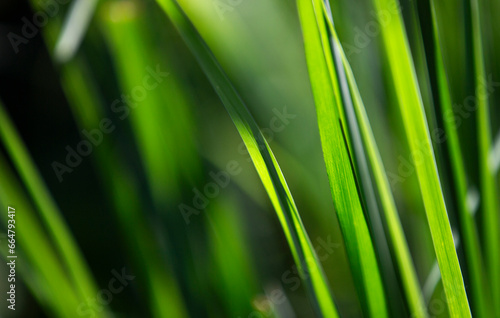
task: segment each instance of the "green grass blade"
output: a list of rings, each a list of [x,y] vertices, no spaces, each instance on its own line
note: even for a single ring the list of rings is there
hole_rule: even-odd
[[[395,202],[377,145],[370,124],[365,108],[350,65],[346,57],[334,28],[331,26],[332,31],[335,43],[338,47],[341,54],[343,64],[353,98],[353,105],[359,125],[364,144],[366,148],[366,152],[374,177],[375,184],[379,193],[389,237],[389,242],[391,245],[396,263],[398,267],[399,277],[403,283],[403,287],[410,310],[417,317],[426,317],[425,305],[405,235],[400,221]]]
[[[471,286],[471,305],[474,316],[483,317],[493,316],[487,304],[487,287],[484,274],[479,239],[476,229],[472,211],[471,212],[467,204],[467,178],[455,120],[444,120],[444,124],[446,133],[449,152],[449,160],[452,170],[454,190],[456,194],[459,220],[461,231],[461,238],[464,249]],[[443,118],[453,113],[452,100],[442,54],[438,21],[435,3],[435,0],[430,0],[433,25],[436,73],[439,94],[440,108]]]
[[[480,6],[478,0],[470,0],[471,26],[475,79],[477,110],[477,128],[479,152],[478,154],[480,185],[483,234],[484,254],[486,266],[486,270],[490,283],[497,316],[500,315],[500,234],[499,228],[500,212],[497,204],[498,196],[498,191],[495,178],[489,164],[489,155],[492,147],[490,113],[488,99],[487,82],[483,52],[482,36],[481,29]]]
[[[15,224],[16,252],[20,261],[30,267],[38,281],[43,283],[41,289],[32,289],[33,293],[39,300],[43,301],[42,305],[58,317],[73,317],[78,311],[79,302],[83,301],[75,290],[60,261],[51,241],[40,224],[21,186],[2,155],[0,155],[0,174],[2,178],[0,185],[0,206],[4,212],[1,218],[6,228],[8,223],[7,212],[8,205],[16,208]],[[2,249],[7,247],[7,242],[2,239]],[[24,275],[23,280],[27,279]]]
[[[138,183],[127,170],[121,156],[112,146],[108,136],[95,151],[95,162],[104,187],[112,203],[128,247],[136,265],[145,279],[141,280],[148,289],[146,294],[154,317],[160,317],[170,314],[176,317],[185,317],[186,313],[180,291],[170,269],[166,265],[157,252],[160,248],[152,235],[153,229],[141,213],[142,199],[139,194]],[[104,106],[100,104],[98,95],[92,84],[92,79],[85,71],[85,64],[78,56],[62,66],[62,83],[74,117],[81,129],[88,129],[99,126],[100,119],[105,118],[104,111]]]
[[[47,226],[68,271],[72,281],[80,295],[82,300],[96,295],[98,290],[88,267],[70,231],[65,223],[57,206],[45,185],[20,137],[14,127],[3,106],[0,103],[0,137],[4,144],[19,174],[41,215],[42,219]]]
[[[398,11],[381,31],[387,57],[402,115],[408,143],[413,156],[420,156],[421,163],[415,166],[436,255],[440,269],[450,312],[453,317],[470,317],[470,311],[460,267],[454,245],[452,234],[441,187],[427,123],[422,102],[404,26],[400,13]],[[399,8],[398,2],[394,0],[374,0],[375,8],[381,12],[385,10],[393,12],[395,8]]]
[[[335,75],[334,64],[332,57],[323,14],[323,5],[321,1],[299,0],[298,7],[305,47],[307,61],[316,108],[323,151],[335,207],[341,227],[357,289],[364,312],[367,316],[384,317],[388,315],[384,291],[372,242],[362,207],[355,177],[354,168],[349,151],[349,144],[344,127],[345,120],[341,110],[342,104],[339,84]]]
[[[172,0],[159,0],[160,4],[189,47],[221,99],[243,140],[266,190],[277,213],[301,276],[304,280],[311,299],[318,314],[327,317],[338,317],[337,313],[328,284],[300,217],[283,175],[268,144],[251,114],[211,52],[190,22],[185,16],[176,2]]]
[[[251,250],[245,239],[245,232],[238,214],[238,206],[230,201],[220,200],[216,200],[209,208],[207,212],[210,216],[213,225],[213,229],[210,233],[210,243],[216,275],[214,275],[214,283],[221,286],[220,291],[222,299],[228,299],[226,316],[235,317],[245,317],[250,313],[254,311],[249,300],[253,299],[258,291],[256,284],[257,281],[253,267],[253,262],[249,251]]]

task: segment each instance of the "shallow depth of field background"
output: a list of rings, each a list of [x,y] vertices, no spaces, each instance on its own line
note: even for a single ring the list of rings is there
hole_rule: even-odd
[[[114,271],[125,270],[135,278],[105,306],[88,307],[85,313],[75,311],[75,317],[90,317],[102,307],[120,317],[150,317],[152,309],[147,291],[154,277],[148,277],[148,257],[157,258],[180,291],[181,299],[191,317],[271,317],[271,298],[279,295],[278,311],[285,317],[311,317],[314,313],[297,274],[288,245],[272,207],[233,123],[193,57],[155,1],[99,1],[76,55],[71,57],[85,73],[85,79],[95,94],[82,101],[75,83],[54,56],[54,45],[43,38],[59,33],[50,28],[51,23],[62,23],[71,5],[59,4],[59,12],[15,53],[7,35],[10,31],[21,35],[24,17],[31,20],[35,12],[26,1],[3,0],[0,5],[0,98],[9,113],[58,205],[94,276],[99,289],[106,289]],[[203,36],[258,122],[279,162],[312,242],[320,257],[342,317],[357,317],[361,314],[332,201],[321,148],[314,105],[306,66],[300,26],[295,1],[233,0],[180,0],[188,16]],[[353,68],[389,177],[421,286],[425,283],[435,259],[413,162],[407,145],[381,48],[380,25],[370,1],[332,1],[332,10],[341,41]],[[470,83],[471,65],[465,62],[470,52],[465,36],[463,9],[460,1],[439,2],[447,67],[464,158],[471,184],[478,184],[475,114],[465,107],[466,98],[475,94]],[[414,1],[401,1],[401,9],[404,16],[424,101],[432,99],[424,70],[433,66],[416,42],[430,43],[432,33],[429,11]],[[85,118],[80,118],[70,104],[76,101],[100,109],[96,120],[108,118],[114,127],[70,173],[63,173],[61,183],[52,167],[54,160],[66,166],[67,146],[74,149],[87,137],[80,131],[98,129]],[[484,1],[483,20],[486,72],[496,82],[500,82],[500,28],[495,25],[500,7],[499,1]],[[1,302],[0,317],[49,317],[26,285],[18,285],[16,314],[12,315]],[[134,108],[123,104],[122,95],[131,95],[135,85],[141,85],[148,68],[170,73],[140,101],[133,100]],[[449,167],[442,164],[443,142],[434,144],[452,226],[457,227],[456,213],[449,184]],[[497,139],[500,128],[500,92],[498,84],[491,93],[492,129]],[[438,288],[431,299],[436,317],[447,317],[442,289]],[[123,223],[125,211],[131,207],[141,215],[138,225]],[[141,244],[152,247],[143,254],[137,252],[138,240],[146,240]],[[18,277],[29,279],[30,270],[18,267]],[[111,178],[129,190],[115,192]],[[2,293],[7,268],[0,266]],[[428,118],[431,129],[438,119]],[[194,210],[198,211],[186,217],[182,212]],[[391,300],[398,306],[397,294]]]

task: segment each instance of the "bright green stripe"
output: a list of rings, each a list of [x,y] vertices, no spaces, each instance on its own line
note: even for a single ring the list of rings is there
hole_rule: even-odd
[[[484,249],[484,253],[488,278],[490,282],[497,316],[500,315],[500,248],[499,211],[496,200],[498,199],[498,192],[494,175],[490,169],[488,158],[491,148],[491,128],[487,86],[487,81],[483,56],[482,38],[481,31],[480,9],[478,0],[470,0],[471,12],[471,21],[473,45],[473,50],[475,77],[475,81],[477,109],[477,125],[478,133],[480,185]]]
[[[438,82],[441,111],[443,116],[449,151],[449,160],[451,164],[454,181],[455,192],[457,197],[457,203],[461,228],[461,237],[464,247],[470,280],[471,285],[472,311],[476,317],[492,317],[491,308],[487,308],[487,287],[484,275],[478,235],[475,228],[475,223],[472,214],[467,205],[467,178],[456,125],[454,120],[447,120],[447,114],[453,114],[452,102],[441,49],[438,21],[434,0],[430,0],[432,14],[435,49],[436,74]]]
[[[174,142],[175,135],[170,133],[163,116],[166,101],[161,94],[162,90],[168,89],[168,77],[162,78],[160,83],[149,75],[147,69],[156,70],[156,63],[151,66],[152,61],[157,61],[147,40],[148,34],[141,18],[143,8],[139,2],[129,1],[119,1],[111,2],[103,21],[103,30],[108,44],[112,53],[116,69],[119,75],[118,79],[125,95],[132,99],[134,106],[130,106],[130,119],[140,155],[142,160],[155,202],[164,206],[181,194],[178,187],[179,172],[177,158],[173,153],[175,149]],[[138,87],[142,87],[146,97],[141,101],[133,100],[133,93]],[[156,84],[155,88],[146,90],[143,82],[147,75],[149,83]],[[167,72],[162,63],[160,67],[161,72]]]
[[[223,201],[216,200],[207,211],[213,224],[214,228],[210,235],[211,254],[213,255],[218,281],[220,285],[219,289],[222,297],[227,300],[224,305],[227,307],[227,315],[233,317],[247,317],[250,312],[254,311],[249,301],[259,291],[256,285],[257,279],[254,272],[250,245],[246,243],[244,227],[239,218],[238,205]]]
[[[307,62],[316,105],[318,121],[322,145],[334,203],[344,238],[357,290],[360,297],[363,310],[367,316],[382,317],[388,316],[381,278],[368,228],[361,205],[349,153],[348,146],[341,123],[346,121],[341,119],[342,113],[338,111],[341,106],[340,89],[334,71],[333,62],[322,9],[323,4],[319,1],[299,0],[298,7],[304,39]]]
[[[417,317],[426,317],[425,306],[413,263],[408,246],[399,217],[394,199],[378,148],[375,140],[365,108],[350,65],[341,46],[334,28],[331,27],[335,42],[339,47],[346,72],[346,76],[353,96],[353,104],[359,124],[361,134],[366,148],[366,152],[373,172],[376,185],[379,192],[385,218],[389,234],[389,239],[399,270],[399,277],[403,283],[403,285],[410,311]]]
[[[441,273],[450,313],[454,317],[470,317],[470,311],[458,259],[455,250],[451,231],[437,169],[428,128],[410,51],[400,12],[393,17],[381,31],[396,93],[399,101],[399,107],[402,115],[407,138],[412,154],[421,158],[420,164],[416,165],[416,169],[433,243]],[[398,5],[395,0],[373,0],[378,11],[389,10],[393,11]]]
[[[218,94],[231,117],[247,148],[259,175],[275,209],[284,231],[301,275],[304,279],[317,313],[326,317],[337,317],[338,315],[330,293],[326,279],[307,235],[288,187],[271,151],[257,124],[209,49],[174,0],[160,0],[159,2],[197,59],[208,78]],[[303,274],[309,273],[308,278]]]
[[[0,136],[24,183],[39,210],[43,220],[49,229],[51,234],[69,272],[73,282],[80,294],[81,299],[85,299],[96,295],[97,289],[91,274],[83,257],[80,252],[78,247],[64,221],[58,208],[53,200],[29,155],[27,150],[21,140],[2,105],[0,103]]]

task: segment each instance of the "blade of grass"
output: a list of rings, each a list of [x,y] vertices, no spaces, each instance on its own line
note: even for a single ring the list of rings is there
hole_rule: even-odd
[[[327,23],[330,46],[323,46],[325,58],[333,60],[336,74],[331,74],[332,81],[339,88],[341,101],[339,112],[344,113],[344,117],[348,121],[343,125],[347,127],[348,142],[353,151],[355,174],[360,185],[359,189],[359,193],[362,206],[365,210],[365,214],[374,246],[385,292],[386,299],[392,299],[387,303],[390,315],[395,316],[404,315],[403,299],[396,275],[396,270],[392,261],[390,250],[386,233],[382,219],[382,214],[378,204],[375,186],[372,177],[371,168],[368,163],[365,148],[365,142],[359,127],[356,111],[354,109],[353,102],[341,55],[342,48],[338,39],[334,25],[333,17],[329,1],[325,0],[323,7],[325,18]]]
[[[253,263],[249,251],[251,250],[245,239],[244,234],[243,227],[237,211],[238,206],[229,201],[221,200],[217,200],[210,206],[208,212],[213,222],[213,230],[209,236],[211,249],[214,256],[214,266],[217,273],[215,276],[216,280],[215,284],[223,286],[220,290],[222,299],[232,299],[227,304],[227,316],[234,317],[245,317],[253,311],[250,301],[257,293],[256,278],[252,265]]]
[[[75,290],[50,240],[41,226],[20,184],[13,174],[4,157],[0,154],[0,174],[2,178],[0,185],[0,205],[3,211],[7,211],[9,205],[16,209],[15,219],[17,227],[13,229],[16,234],[16,254],[23,254],[19,258],[33,269],[33,274],[42,284],[40,289],[36,288],[31,289],[38,299],[44,300],[43,306],[50,309],[57,317],[72,317],[78,311],[79,301],[83,301]],[[2,214],[2,221],[8,225],[7,212]]]
[[[304,227],[283,175],[268,144],[251,114],[220,66],[210,50],[191,23],[184,14],[176,2],[172,0],[159,0],[160,4],[174,25],[178,30],[197,60],[225,106],[245,144],[278,216],[301,276],[304,280],[312,302],[316,311],[320,315],[328,317],[339,317],[336,309],[324,274]]]
[[[162,74],[165,72],[164,65],[149,65],[157,61],[152,54],[152,49],[147,40],[148,33],[145,29],[140,17],[144,15],[145,8],[139,1],[119,1],[110,3],[103,11],[103,32],[113,56],[116,69],[119,75],[118,80],[126,96],[131,96],[129,106],[130,120],[141,159],[156,205],[163,207],[181,194],[178,186],[179,178],[178,159],[175,153],[175,136],[169,132],[169,127],[165,125],[165,102],[174,103],[180,103],[180,100],[162,99],[161,91],[170,89],[167,84],[169,73],[156,82],[149,77],[149,81],[155,84],[150,86],[141,82],[148,74],[147,69],[159,69]],[[139,86],[146,96],[136,100],[133,94]]]
[[[151,234],[153,229],[141,213],[142,200],[136,181],[128,171],[119,153],[111,147],[110,140],[105,139],[96,151],[95,161],[105,189],[110,199],[134,260],[134,264],[139,268],[145,277],[144,281],[148,289],[147,293],[153,317],[161,317],[170,314],[176,317],[186,317],[186,312],[180,292],[171,271],[157,253],[160,248]],[[100,121],[104,117],[104,106],[100,105],[98,95],[92,84],[93,80],[85,71],[85,65],[80,58],[76,57],[69,62],[62,65],[62,83],[72,111],[81,129],[87,129],[99,126]]]
[[[448,120],[444,120],[444,124],[446,133],[449,153],[448,155],[452,170],[454,190],[457,198],[458,213],[461,231],[461,238],[463,243],[465,256],[471,285],[471,295],[472,311],[476,317],[489,317],[493,316],[491,310],[487,303],[487,287],[484,274],[479,239],[476,229],[473,215],[467,204],[467,177],[455,121]],[[434,0],[430,0],[433,27],[436,73],[440,105],[440,109],[443,117],[453,112],[452,100],[442,54],[437,12]]]
[[[4,144],[21,178],[41,215],[43,221],[48,228],[58,250],[63,259],[66,269],[70,274],[71,279],[81,298],[79,299],[85,300],[89,297],[95,296],[98,290],[88,267],[80,251],[57,206],[44,183],[19,135],[15,129],[2,104],[0,104],[0,137]],[[103,310],[102,315],[106,315],[106,310]]]
[[[441,272],[444,288],[450,313],[454,317],[470,317],[470,310],[458,259],[454,246],[452,234],[441,187],[425,114],[406,35],[400,12],[398,11],[381,31],[388,62],[393,79],[406,133],[407,139],[413,158],[418,155],[421,159],[416,169],[430,230],[436,255]],[[375,6],[379,12],[399,7],[398,1],[392,0],[373,0]]]
[[[500,315],[500,248],[499,211],[497,203],[498,195],[498,190],[496,186],[496,181],[489,164],[489,156],[492,144],[491,137],[491,126],[487,87],[484,83],[487,82],[483,52],[481,25],[480,8],[478,0],[470,0],[471,27],[473,51],[473,61],[475,76],[475,81],[477,109],[477,128],[479,151],[478,155],[480,184],[481,202],[484,254],[488,279],[490,283],[497,316]]]
[[[360,195],[349,150],[349,145],[344,128],[345,119],[342,111],[339,111],[342,104],[339,84],[335,75],[334,66],[326,30],[323,13],[323,5],[321,1],[299,0],[298,7],[305,47],[306,56],[314,98],[316,104],[318,123],[326,166],[335,207],[343,235],[358,294],[360,298],[363,311],[367,316],[384,317],[388,315],[384,291],[376,258],[375,253],[360,199]]]
[[[348,82],[353,97],[353,101],[352,105],[358,121],[361,135],[366,151],[370,166],[373,172],[375,184],[379,195],[389,235],[389,239],[398,269],[399,277],[402,282],[410,310],[417,317],[426,317],[425,305],[409,249],[399,217],[395,202],[377,145],[370,124],[365,108],[351,68],[346,56],[342,48],[336,32],[332,24],[329,25],[333,36],[334,43],[338,48],[345,71],[345,75]]]

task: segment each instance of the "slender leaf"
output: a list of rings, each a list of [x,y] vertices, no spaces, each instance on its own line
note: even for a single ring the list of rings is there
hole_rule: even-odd
[[[78,311],[80,305],[78,301],[85,301],[79,296],[65,270],[51,240],[46,234],[21,186],[2,155],[0,155],[0,174],[2,178],[0,185],[0,205],[2,209],[2,221],[6,224],[12,224],[17,227],[12,229],[15,233],[16,245],[15,253],[19,262],[28,264],[26,269],[30,268],[32,278],[37,280],[40,285],[32,289],[33,293],[47,310],[58,317],[67,317],[74,316]],[[14,219],[15,223],[9,218],[7,212],[8,206],[14,207],[16,211]],[[26,283],[30,286],[29,279],[21,267],[21,272]],[[2,248],[7,248],[6,241],[2,240]]]
[[[50,194],[25,147],[2,105],[0,103],[0,137],[4,144],[21,178],[41,215],[43,221],[47,226],[59,252],[63,259],[66,269],[70,274],[71,279],[82,299],[96,295],[97,288],[92,276],[82,255],[56,204]]]
[[[384,291],[372,242],[360,199],[360,194],[349,149],[349,144],[345,116],[341,110],[342,102],[339,83],[335,75],[333,59],[328,37],[323,8],[323,3],[320,1],[298,0],[298,7],[305,47],[307,62],[316,105],[319,128],[325,161],[334,203],[346,246],[347,251],[356,286],[364,312],[367,316],[384,317],[388,315]]]
[[[479,317],[493,316],[487,307],[487,290],[484,274],[478,234],[477,233],[472,213],[467,204],[467,178],[455,120],[444,120],[444,124],[445,128],[449,153],[449,161],[451,165],[457,202],[462,241],[464,246],[465,254],[471,285],[472,309],[473,313]],[[435,55],[436,75],[439,89],[440,109],[444,118],[448,114],[453,113],[452,101],[442,54],[439,29],[436,8],[434,0],[430,0],[433,25]]]
[[[376,142],[367,116],[365,108],[351,68],[349,63],[342,48],[333,24],[330,24],[330,28],[333,35],[333,44],[338,48],[345,71],[345,75],[348,82],[353,98],[353,109],[359,122],[359,127],[370,165],[373,172],[375,184],[379,193],[385,219],[389,235],[389,241],[391,245],[398,268],[399,277],[403,284],[410,310],[417,317],[425,317],[425,306],[413,263],[400,220],[390,186]]]
[[[483,53],[483,49],[481,27],[480,7],[479,0],[470,0],[471,27],[473,51],[473,60],[475,75],[476,100],[477,104],[477,129],[479,150],[478,155],[480,184],[482,220],[483,231],[484,253],[486,266],[486,270],[490,283],[497,316],[500,315],[500,233],[499,227],[500,221],[500,212],[497,201],[498,199],[498,190],[493,172],[490,168],[489,161],[489,155],[492,148],[490,115],[488,99],[488,88],[485,83],[487,82]]]
[[[283,175],[269,146],[253,117],[227,77],[208,47],[174,0],[159,0],[160,4],[175,26],[198,61],[203,70],[225,106],[245,144],[261,179],[275,209],[289,244],[300,274],[304,280],[311,299],[318,314],[327,317],[334,317],[338,316],[326,279],[307,234]]]
[[[407,139],[413,158],[420,158],[420,163],[415,166],[436,255],[441,272],[444,288],[450,312],[453,317],[470,317],[470,310],[458,259],[454,246],[452,234],[438,173],[423,105],[416,77],[413,63],[402,19],[398,2],[394,0],[373,0],[377,11],[396,12],[381,32],[389,66],[403,119]]]

